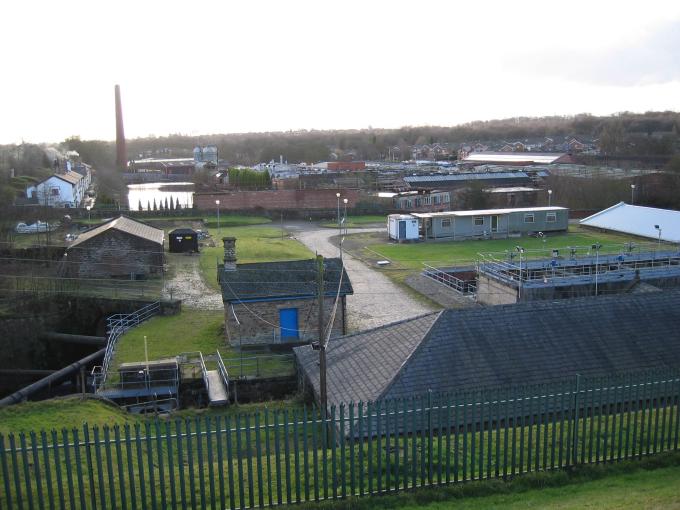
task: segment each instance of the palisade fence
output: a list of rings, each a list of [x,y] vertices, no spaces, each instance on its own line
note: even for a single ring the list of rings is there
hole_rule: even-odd
[[[616,462],[678,449],[680,414],[680,371],[629,375],[605,379],[581,378],[548,386],[479,391],[446,395],[427,394],[405,399],[343,405],[331,408],[326,417],[314,409],[267,410],[256,414],[224,414],[181,420],[147,421],[130,426],[93,427],[0,435],[1,507],[6,508],[125,508],[251,508],[382,493],[476,480],[512,477],[532,472],[562,469],[581,464]]]

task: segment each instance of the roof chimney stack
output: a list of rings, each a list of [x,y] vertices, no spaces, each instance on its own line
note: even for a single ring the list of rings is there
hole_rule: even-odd
[[[224,247],[224,271],[232,271],[236,270],[236,260],[237,262],[236,253],[236,237],[223,237],[222,239]]]

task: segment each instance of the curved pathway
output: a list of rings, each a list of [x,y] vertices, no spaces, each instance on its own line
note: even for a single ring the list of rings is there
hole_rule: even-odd
[[[347,253],[343,253],[344,264],[355,293],[347,298],[349,332],[357,331],[376,327],[433,311],[433,309],[413,298],[403,289],[391,281],[388,277]],[[283,227],[311,250],[325,257],[339,257],[339,249],[329,240],[337,235],[337,231],[329,228],[322,228],[302,222],[290,222]],[[351,229],[349,234],[384,231],[384,228],[369,228]]]

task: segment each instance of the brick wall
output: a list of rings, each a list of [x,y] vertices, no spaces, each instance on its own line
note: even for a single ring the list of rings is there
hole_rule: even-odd
[[[256,209],[275,210],[324,209],[335,209],[337,205],[336,193],[341,192],[341,199],[348,198],[348,208],[354,208],[360,199],[361,191],[354,189],[306,189],[300,190],[247,191],[233,192],[194,193],[194,207],[201,210],[217,210],[215,200],[220,199],[220,211],[235,210],[252,210]]]
[[[225,332],[226,340],[231,346],[248,345],[262,345],[276,343],[280,343],[279,310],[287,308],[298,308],[298,324],[300,335],[300,342],[310,342],[318,339],[318,302],[314,299],[289,300],[238,304],[233,304],[233,313],[231,305],[225,305]],[[333,337],[344,334],[343,328],[344,324],[343,319],[345,311],[345,301],[343,297],[338,307],[333,327]],[[326,323],[330,318],[334,303],[334,297],[326,297],[324,303],[324,318]]]
[[[64,273],[67,277],[88,278],[130,277],[132,273],[140,275],[152,275],[159,274],[163,263],[163,256],[162,247],[155,243],[114,229],[109,229],[85,242],[68,249],[65,261]]]

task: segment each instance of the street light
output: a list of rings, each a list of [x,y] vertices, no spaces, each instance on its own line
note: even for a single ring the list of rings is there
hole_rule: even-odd
[[[661,240],[662,230],[660,226],[661,225],[654,225],[654,227],[657,231],[658,229],[658,248],[660,251],[661,244]]]
[[[553,191],[550,189],[547,190],[548,194],[548,205],[550,208],[551,204],[551,198]]]
[[[337,219],[338,229],[339,235],[341,235],[341,231],[340,212],[340,198],[341,194],[338,192],[336,193],[337,203]]]
[[[599,263],[599,252],[602,245],[599,243],[597,243],[592,245],[592,249],[596,252],[596,257],[595,278],[595,296],[599,295],[598,294],[598,285]]]
[[[522,255],[524,252],[524,248],[520,246],[516,246],[516,250],[519,254],[519,273],[518,294],[518,301],[522,300],[521,299],[522,289]]]
[[[344,218],[343,218],[345,229],[345,235],[347,235],[347,207],[348,199],[346,198],[343,199],[344,207]]]
[[[630,185],[631,189],[631,205],[635,204],[634,203],[634,193],[636,186],[635,184],[632,184]]]
[[[87,205],[89,206],[86,206],[86,209],[88,213],[88,222],[90,221],[91,217],[90,210],[91,212],[91,205]]]
[[[218,239],[221,234],[220,221],[220,200],[218,199],[214,201],[217,206],[217,214],[218,232]]]

